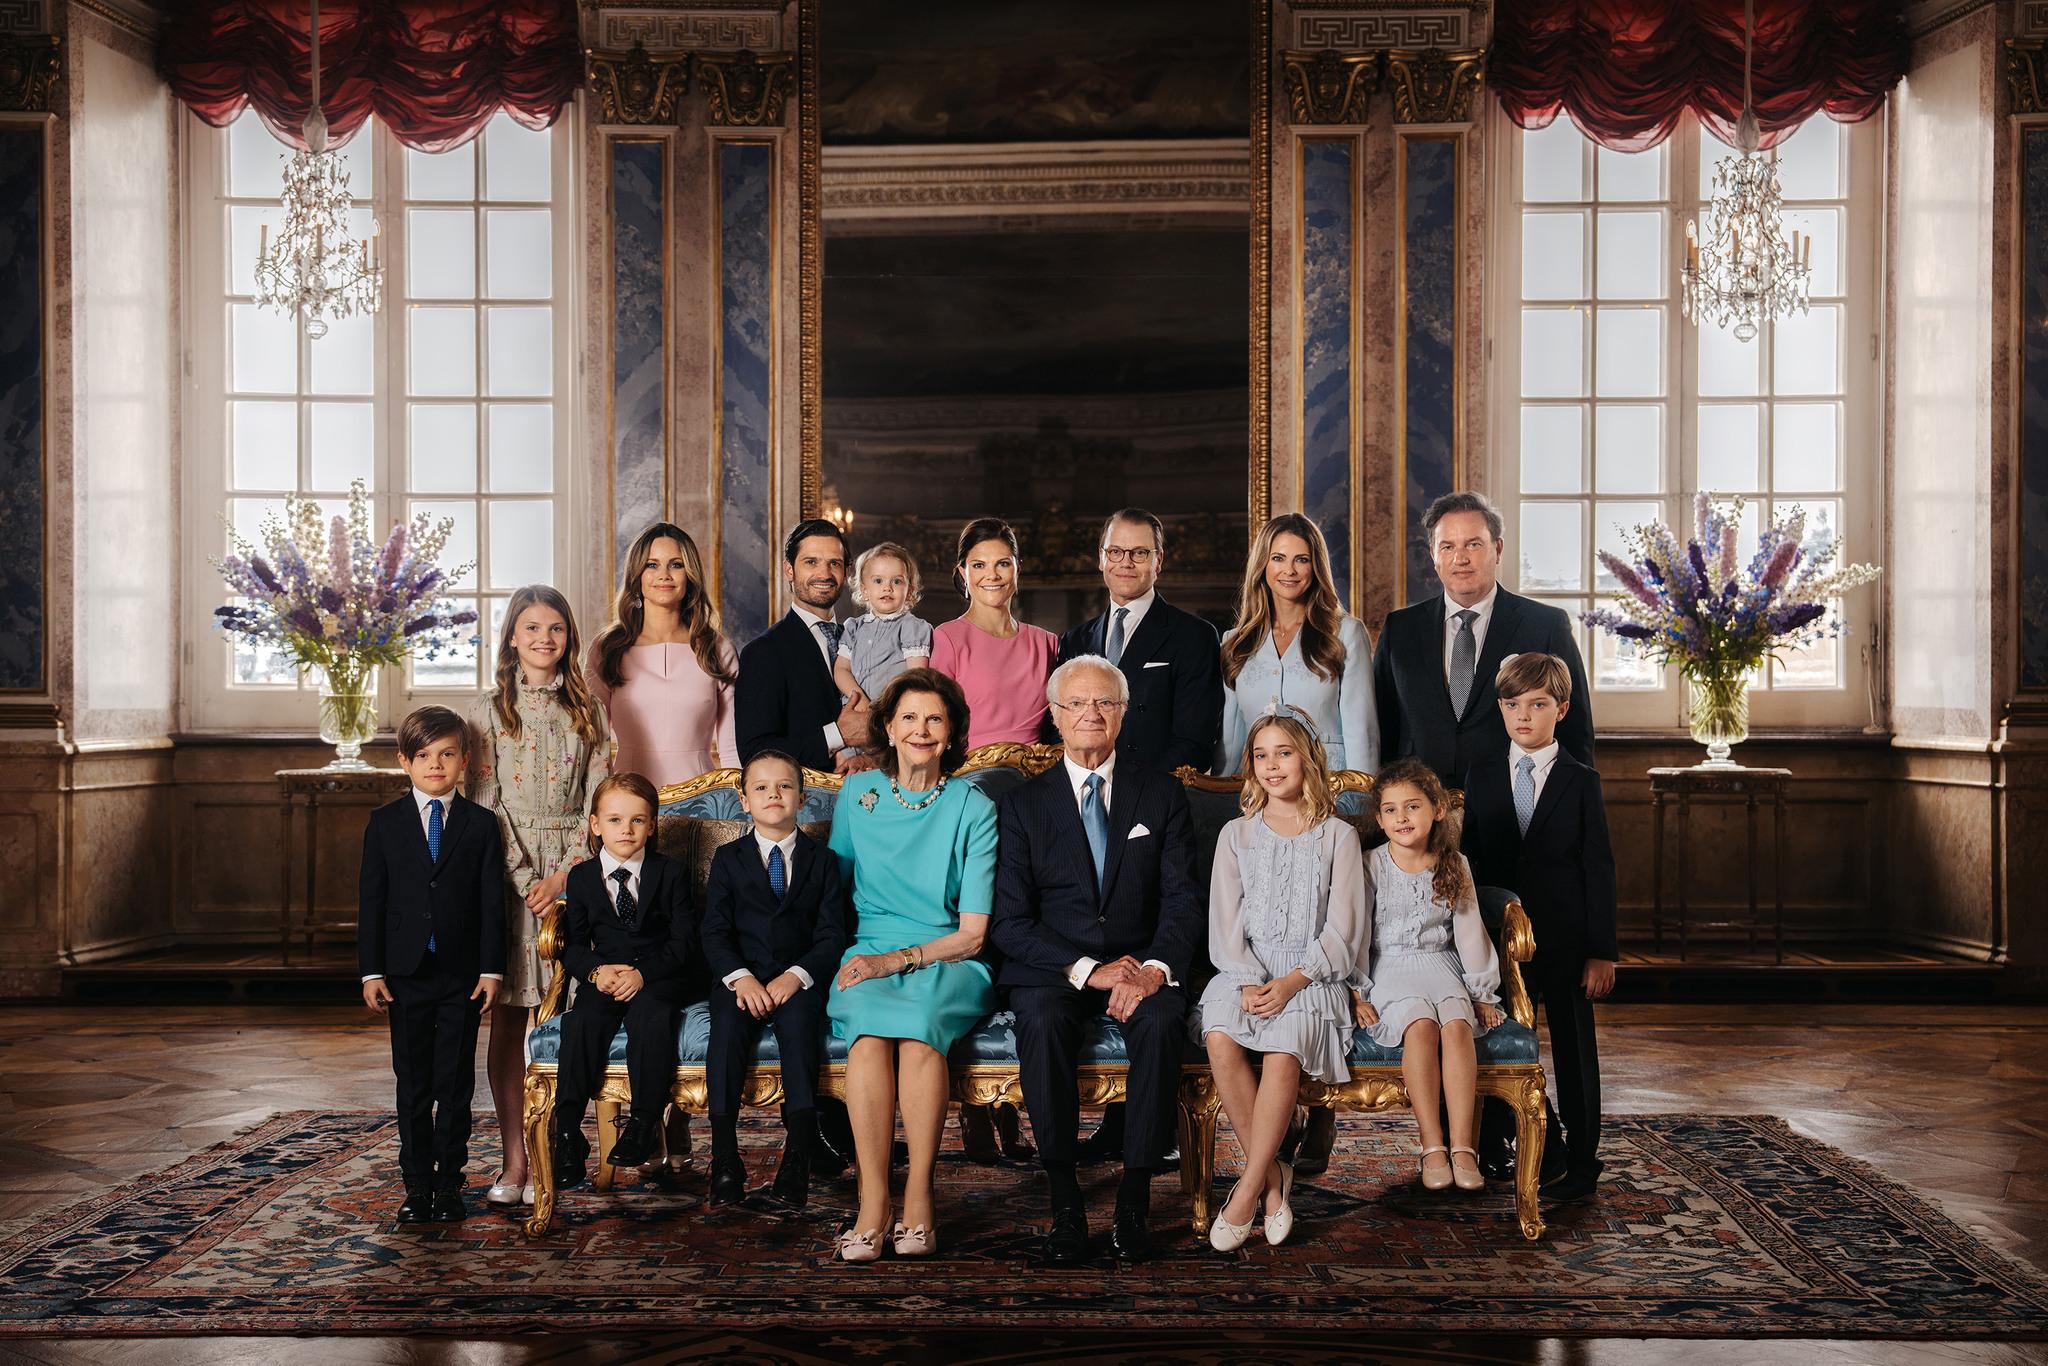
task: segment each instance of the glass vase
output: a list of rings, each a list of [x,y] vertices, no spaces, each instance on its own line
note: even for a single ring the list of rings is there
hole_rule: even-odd
[[[321,740],[335,746],[336,754],[325,767],[329,771],[362,771],[372,767],[360,757],[361,748],[374,734],[377,726],[376,681],[374,668],[341,665],[325,670],[319,696]]]
[[[1748,696],[1749,678],[1745,671],[1724,676],[1687,679],[1691,738],[1707,748],[1707,759],[1697,767],[1714,768],[1738,768],[1731,758],[1732,747],[1747,739],[1749,714]]]

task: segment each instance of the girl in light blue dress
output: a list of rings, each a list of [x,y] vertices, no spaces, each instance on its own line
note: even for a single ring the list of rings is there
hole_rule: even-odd
[[[928,1256],[936,1247],[933,1173],[950,1090],[946,1055],[994,1006],[991,972],[978,958],[992,907],[997,856],[997,817],[993,801],[971,782],[949,776],[965,757],[969,707],[956,682],[922,667],[901,673],[882,690],[871,711],[876,769],[847,777],[835,802],[829,846],[841,862],[856,912],[855,936],[825,1002],[833,1032],[849,1043],[846,1089],[858,1165],[860,1201],[856,1220],[839,1238],[839,1256],[850,1263],[876,1260],[890,1216],[890,1158],[897,1113],[901,1113],[909,1157],[901,1220],[892,1230],[898,1257]]]
[[[1247,565],[1236,625],[1222,638],[1224,709],[1215,773],[1236,775],[1253,719],[1282,708],[1306,716],[1323,742],[1331,770],[1376,771],[1380,746],[1369,634],[1361,622],[1341,611],[1324,538],[1314,521],[1296,513],[1270,518],[1259,535]]]

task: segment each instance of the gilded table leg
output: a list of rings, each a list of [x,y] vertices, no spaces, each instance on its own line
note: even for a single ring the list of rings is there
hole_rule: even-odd
[[[1220,1101],[1212,1079],[1205,1073],[1195,1078],[1196,1098],[1191,1114],[1194,1131],[1192,1145],[1183,1148],[1183,1164],[1194,1166],[1192,1229],[1199,1236],[1206,1237],[1212,1221],[1211,1201],[1214,1181],[1215,1147]]]
[[[1539,1186],[1546,1132],[1544,1081],[1539,1071],[1533,1078],[1523,1080],[1514,1102],[1517,1119],[1517,1139],[1515,1168],[1516,1212],[1525,1240],[1539,1240],[1546,1229],[1539,1209]]]
[[[534,1188],[533,1210],[523,1229],[528,1236],[540,1236],[549,1230],[553,1217],[555,1196],[550,1123],[555,1085],[553,1074],[529,1070],[524,1087],[524,1120],[529,1159],[529,1172]]]
[[[608,1160],[610,1151],[617,1140],[618,1120],[620,1105],[618,1101],[605,1099],[601,1093],[595,1104],[597,1127],[597,1171],[594,1189],[607,1192],[613,1188],[617,1170]]]

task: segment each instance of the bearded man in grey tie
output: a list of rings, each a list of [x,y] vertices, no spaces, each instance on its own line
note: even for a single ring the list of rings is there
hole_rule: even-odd
[[[1509,743],[1492,680],[1506,656],[1533,651],[1559,656],[1570,671],[1574,703],[1557,729],[1557,739],[1579,762],[1593,766],[1594,734],[1589,692],[1574,627],[1565,611],[1518,595],[1499,586],[1498,575],[1505,546],[1503,518],[1483,495],[1463,490],[1438,499],[1426,510],[1423,527],[1443,594],[1389,613],[1375,653],[1375,687],[1384,760],[1418,757],[1451,786],[1458,786],[1475,763],[1504,754]]]

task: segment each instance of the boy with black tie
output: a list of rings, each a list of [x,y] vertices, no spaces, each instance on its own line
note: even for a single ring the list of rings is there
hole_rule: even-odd
[[[373,811],[366,828],[360,874],[358,944],[363,1001],[389,1018],[404,1198],[397,1215],[400,1222],[457,1221],[466,1217],[461,1195],[471,1124],[475,1049],[480,1019],[495,1003],[504,971],[502,843],[495,816],[456,792],[468,759],[466,723],[453,710],[433,705],[406,715],[398,730],[400,762],[412,782],[412,791]]]
[[[1547,1175],[1559,1169],[1554,1154],[1563,1154],[1562,1171],[1542,1189],[1554,1200],[1580,1199],[1592,1192],[1603,1166],[1599,1160],[1600,1088],[1592,1003],[1612,991],[1616,965],[1616,873],[1598,773],[1560,748],[1555,731],[1572,704],[1572,680],[1566,660],[1533,651],[1508,657],[1498,671],[1494,685],[1511,744],[1505,756],[1480,761],[1466,774],[1463,849],[1479,884],[1515,890],[1531,920],[1537,946],[1527,980],[1533,1002],[1542,1003],[1549,1022],[1557,1098],[1549,1113],[1544,1167]]]
[[[849,908],[836,857],[796,828],[803,795],[801,770],[791,755],[764,749],[747,762],[741,776],[741,803],[754,822],[752,831],[716,850],[709,875],[702,943],[711,973],[722,984],[711,992],[707,1078],[713,1142],[709,1200],[715,1205],[736,1203],[745,1196],[745,1169],[737,1148],[736,1125],[742,1086],[765,1022],[775,1028],[784,1096],[785,1147],[770,1194],[776,1202],[795,1209],[807,1204],[809,1171],[816,1139],[816,1081],[822,1058],[826,990],[849,941]]]
[[[605,1161],[616,1167],[636,1167],[652,1158],[675,1072],[685,964],[694,934],[685,868],[647,846],[655,828],[658,794],[651,781],[635,772],[605,778],[593,795],[590,829],[603,842],[598,856],[572,868],[565,889],[562,965],[580,984],[563,1022],[551,1137],[557,1189],[571,1189],[583,1181],[590,1148],[581,1128],[584,1110],[602,1084],[612,1039],[624,1024],[630,1091],[630,1115]]]

